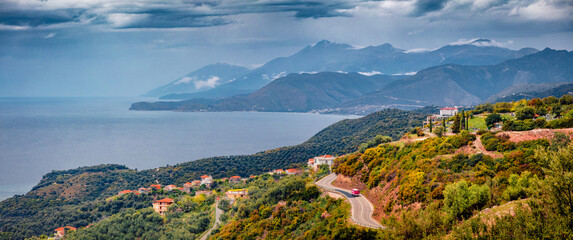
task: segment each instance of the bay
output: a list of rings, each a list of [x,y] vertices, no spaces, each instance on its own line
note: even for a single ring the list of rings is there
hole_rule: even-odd
[[[207,157],[246,154],[250,154],[274,148],[302,143],[320,130],[337,121],[356,116],[326,115],[299,113],[225,112],[162,112],[128,111],[130,104],[142,99],[127,98],[0,98],[0,189],[0,200],[19,194],[25,193],[38,183],[43,175],[53,170],[63,170],[86,166],[109,163],[120,164],[140,170],[175,164]]]

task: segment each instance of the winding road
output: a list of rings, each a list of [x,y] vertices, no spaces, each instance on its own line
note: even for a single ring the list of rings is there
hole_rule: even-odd
[[[220,215],[222,214],[222,210],[218,208],[219,202],[220,201],[216,201],[215,208],[215,222],[211,228],[208,231],[204,233],[200,239],[202,240],[206,240],[210,235],[213,230],[220,224]]]
[[[381,228],[383,229],[387,227],[381,225],[376,221],[372,217],[374,209],[373,205],[362,195],[355,197],[352,195],[350,190],[343,189],[330,184],[336,179],[336,174],[332,173],[316,182],[316,185],[327,190],[333,191],[338,193],[346,197],[349,201],[351,205],[351,218],[355,223],[366,227],[373,228]]]

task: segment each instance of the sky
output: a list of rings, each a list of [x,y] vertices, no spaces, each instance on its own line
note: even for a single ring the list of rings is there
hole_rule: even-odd
[[[0,97],[138,96],[153,88],[166,84],[208,64],[221,62],[255,68],[274,58],[288,56],[323,39],[360,47],[373,46],[388,43],[405,50],[438,48],[447,44],[464,42],[477,38],[491,39],[500,46],[515,49],[526,47],[573,50],[573,0],[389,0],[385,1],[351,0],[325,0],[305,1],[267,0],[0,0]]]

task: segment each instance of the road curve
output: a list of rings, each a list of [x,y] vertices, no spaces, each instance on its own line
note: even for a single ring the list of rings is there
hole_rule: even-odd
[[[351,217],[354,222],[360,225],[371,228],[386,228],[373,219],[372,216],[374,209],[373,205],[362,194],[357,197],[352,196],[351,191],[344,189],[331,185],[331,184],[336,178],[336,174],[332,173],[316,182],[315,184],[320,187],[325,189],[339,193],[346,197],[349,201],[351,205]]]

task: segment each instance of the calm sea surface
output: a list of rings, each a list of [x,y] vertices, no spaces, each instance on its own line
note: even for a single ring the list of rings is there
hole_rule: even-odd
[[[254,153],[259,151],[301,143],[322,129],[333,123],[353,116],[326,115],[291,113],[226,112],[220,113],[154,112],[128,111],[130,104],[142,99],[80,98],[25,98],[17,99],[0,99],[0,200],[29,191],[33,186],[37,184],[43,175],[53,170],[61,170],[106,163],[121,164],[141,170],[180,163],[206,157]]]

